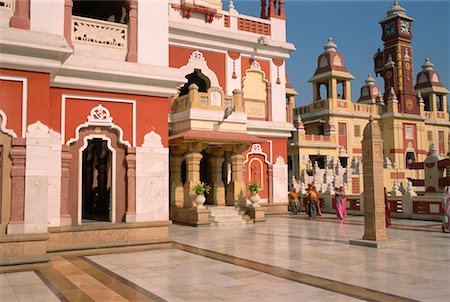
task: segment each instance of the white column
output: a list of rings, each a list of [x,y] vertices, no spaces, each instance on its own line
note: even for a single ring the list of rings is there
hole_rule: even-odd
[[[285,61],[279,68],[270,60],[270,80],[271,84],[272,104],[272,121],[281,122],[286,122],[286,111],[285,107],[286,97],[285,63]],[[279,84],[276,82],[279,78]]]
[[[53,130],[49,130],[49,135],[48,165],[48,226],[59,226],[61,213],[60,214],[61,204],[60,200],[61,198],[61,135]]]
[[[48,199],[49,187],[48,183],[49,179],[48,175],[49,171],[49,128],[39,121],[27,127],[26,142],[26,154],[25,183],[25,195],[24,218],[24,233],[47,233],[48,209]]]
[[[34,0],[30,2],[30,29],[33,31],[41,32],[63,36],[64,36],[64,18],[65,0]]]
[[[287,194],[288,188],[288,167],[285,163],[283,158],[280,155],[276,160],[275,164],[272,165],[273,173],[273,203],[283,203],[287,202],[288,192]]]
[[[136,148],[136,222],[153,221],[167,221],[169,217],[169,149],[164,147],[161,142],[161,137],[153,131],[144,136],[144,142],[142,146]]]
[[[168,44],[169,38],[169,7],[168,0],[149,1],[147,0],[138,0],[138,42],[138,63],[152,65],[163,66],[167,67],[169,59],[169,48]]]

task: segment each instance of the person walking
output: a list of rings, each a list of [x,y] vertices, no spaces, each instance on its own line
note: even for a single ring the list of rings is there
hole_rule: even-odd
[[[443,210],[444,210],[443,223],[441,227],[443,232],[450,232],[450,186],[447,186],[446,192],[444,194],[443,199],[444,203]]]
[[[294,185],[292,185],[290,195],[290,201],[291,211],[295,214],[299,213],[298,212],[298,205],[297,207],[298,201],[298,194]]]
[[[334,195],[334,200],[337,218],[341,220],[345,217],[347,216],[346,205],[346,200],[345,191],[343,186],[341,186],[336,192],[335,197]]]
[[[384,187],[384,192],[385,210],[385,221],[386,227],[389,227],[391,225],[390,214],[391,210],[390,210],[388,198],[387,191],[386,187]]]
[[[309,216],[314,220],[315,220],[318,214],[318,208],[319,198],[318,193],[315,186],[312,185],[310,190],[308,192],[309,213],[310,214]]]

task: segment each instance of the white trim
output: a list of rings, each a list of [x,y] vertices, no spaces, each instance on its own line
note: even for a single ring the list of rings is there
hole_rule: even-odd
[[[87,148],[89,139],[100,138],[107,141],[107,145],[111,153],[111,166],[112,170],[111,175],[111,201],[110,223],[116,223],[116,150],[112,147],[111,143],[111,139],[105,135],[101,134],[91,134],[83,137],[84,144],[79,150],[78,175],[78,222],[77,220],[78,225],[82,225],[82,179],[83,173],[82,169],[83,165],[83,151]]]
[[[262,151],[254,151],[253,149],[253,145],[258,145],[256,144],[252,144],[252,149],[246,155],[246,159],[243,164],[244,166],[248,161],[249,163],[249,156],[253,154],[260,155],[264,156],[264,162],[270,166],[271,162],[270,162],[266,159],[268,158],[267,154]],[[272,146],[271,141],[266,141],[270,143],[270,149],[272,149]]]
[[[179,68],[180,72],[185,76],[192,73],[197,69],[200,69],[203,74],[210,80],[211,84],[211,88],[222,88],[219,83],[218,78],[214,71],[210,69],[207,63],[206,59],[203,55],[199,50],[194,50],[191,54],[188,60],[187,64]]]
[[[115,98],[99,97],[82,95],[66,94],[62,94],[61,105],[61,138],[64,143],[68,144],[79,139],[79,130],[84,127],[91,125],[96,125],[95,123],[87,122],[83,124],[78,125],[75,131],[76,137],[71,139],[66,143],[65,128],[66,100],[70,98],[71,99],[78,99],[96,101],[110,102],[121,103],[125,103],[132,104],[132,146],[135,147],[136,145],[136,99],[125,99]],[[118,130],[120,134],[119,138],[121,143],[130,146],[129,142],[123,140],[123,132],[121,128],[117,125],[111,122],[112,123],[107,125],[111,127]],[[101,124],[103,125],[98,126],[105,126],[105,124]]]
[[[3,75],[0,75],[0,80],[14,81],[18,81],[22,82],[22,137],[26,137],[27,114],[27,110],[28,94],[27,96],[28,88],[28,79],[23,77],[19,77]]]
[[[17,137],[17,136],[14,131],[14,130],[6,128],[7,118],[6,114],[1,108],[0,110],[0,116],[2,119],[2,121],[0,125],[0,131],[1,131],[6,134],[7,134],[12,137]]]

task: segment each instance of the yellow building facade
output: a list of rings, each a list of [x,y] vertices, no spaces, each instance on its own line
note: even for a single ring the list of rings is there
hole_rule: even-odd
[[[313,87],[313,99],[310,104],[293,109],[296,130],[289,143],[289,176],[304,183],[314,182],[323,186],[346,186],[350,193],[357,194],[362,193],[362,140],[363,130],[371,115],[380,126],[384,143],[384,182],[389,191],[394,186],[394,182],[407,184],[408,178],[414,185],[416,180],[424,178],[423,172],[407,168],[412,162],[424,162],[431,144],[435,144],[440,155],[447,156],[449,151],[449,142],[450,126],[446,96],[449,92],[441,83],[439,74],[430,60],[426,59],[422,66],[422,70],[414,77],[412,69],[411,26],[413,19],[406,15],[406,10],[396,3],[387,11],[387,17],[379,22],[383,31],[384,49],[377,52],[374,56],[375,75],[383,77],[384,87],[380,88],[370,74],[361,88],[359,99],[353,99],[351,95],[351,82],[354,78],[345,66],[343,55],[337,51],[337,46],[330,37],[318,59],[316,71],[310,80]],[[292,93],[288,99],[294,98]]]

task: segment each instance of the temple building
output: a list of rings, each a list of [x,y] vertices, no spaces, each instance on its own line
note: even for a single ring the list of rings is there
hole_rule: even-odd
[[[344,57],[338,50],[334,41],[330,38],[324,47],[324,52],[317,58],[317,68],[310,81],[313,86],[313,99],[311,103],[294,109],[296,130],[289,144],[289,175],[305,185],[311,181],[321,186],[325,192],[326,187],[346,186],[349,194],[360,194],[363,190],[361,157],[364,151],[361,144],[363,130],[371,116],[379,124],[382,131],[384,164],[384,185],[390,191],[396,183],[411,181],[413,185],[421,185],[414,180],[424,178],[423,171],[414,170],[414,162],[424,162],[432,142],[436,145],[438,154],[447,156],[449,152],[448,140],[450,133],[450,126],[446,95],[450,92],[442,85],[439,74],[429,59],[425,59],[420,72],[415,77],[413,73],[413,53],[411,45],[413,19],[406,14],[406,10],[395,1],[393,5],[387,12],[387,16],[379,22],[381,26],[384,49],[376,52],[374,56],[374,66],[375,76],[381,75],[384,85],[382,89],[376,84],[374,78],[369,74],[358,98],[352,100],[350,85],[354,77],[345,66]]]
[[[52,1],[6,0],[0,2],[0,142],[0,238],[1,264],[48,261],[47,252],[168,241],[168,225],[173,221],[195,225],[212,223],[209,207],[234,208],[243,216],[249,207],[248,182],[260,184],[261,208],[268,213],[286,212],[288,178],[287,155],[287,139],[295,129],[292,123],[293,97],[286,103],[286,94],[295,95],[295,90],[287,84],[285,66],[294,45],[286,41],[286,20],[283,0],[261,0],[261,15],[257,17],[240,14],[231,0],[227,11],[220,0],[103,1],[56,0]],[[213,188],[206,199],[206,207],[193,204],[192,188],[202,180]]]

